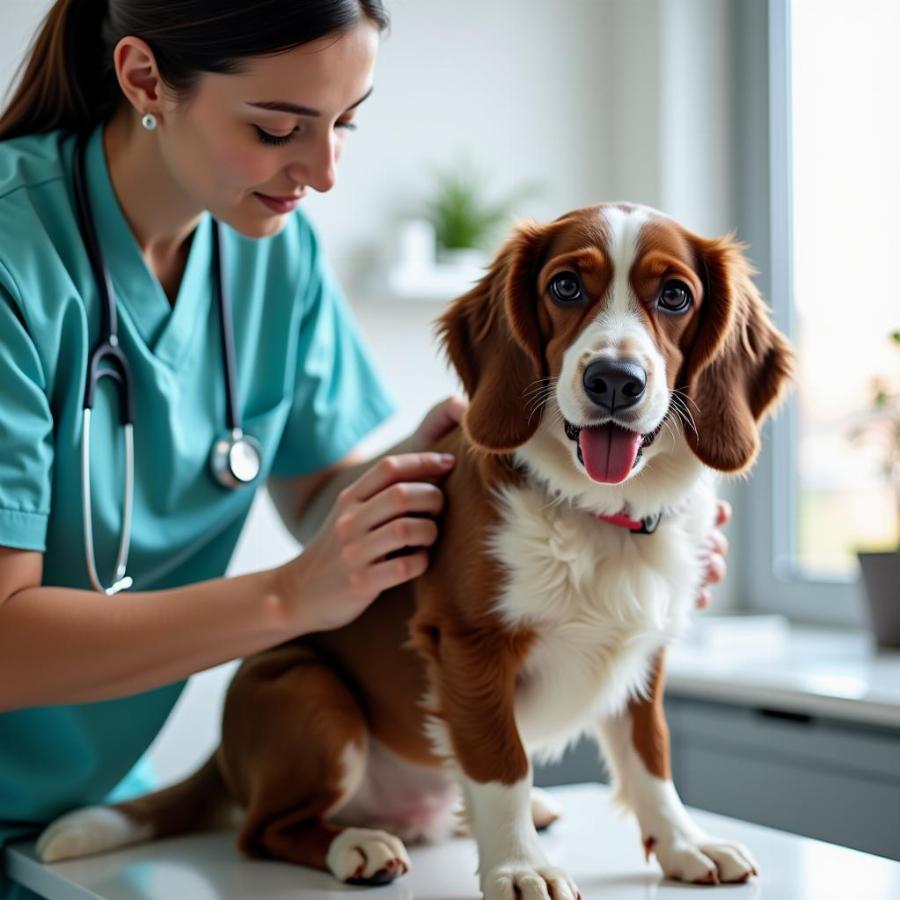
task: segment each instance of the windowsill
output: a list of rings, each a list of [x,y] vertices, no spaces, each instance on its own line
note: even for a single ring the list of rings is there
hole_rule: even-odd
[[[435,305],[441,306],[466,293],[484,276],[488,260],[484,259],[482,263],[437,263],[428,266],[396,267],[373,278],[371,282],[361,288],[361,294],[365,296],[367,302],[388,303],[392,302]]]
[[[868,631],[791,624],[781,636],[773,632],[768,639],[759,630],[742,644],[734,640],[734,630],[728,641],[717,648],[712,642],[702,645],[687,639],[672,647],[667,658],[667,692],[672,695],[752,706],[763,706],[787,711],[870,724],[900,728],[900,650],[877,650]],[[753,617],[747,617],[748,630],[754,628]]]

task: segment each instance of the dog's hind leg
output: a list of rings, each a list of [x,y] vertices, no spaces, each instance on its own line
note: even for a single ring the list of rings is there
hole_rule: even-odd
[[[532,819],[537,832],[545,831],[562,816],[562,806],[558,800],[546,791],[534,786],[531,791],[530,807]],[[471,837],[471,830],[469,824],[466,820],[465,808],[461,797],[456,809],[457,822],[453,830],[454,836]]]
[[[389,833],[373,829],[339,827],[327,821],[351,799],[366,774],[368,734],[365,718],[356,696],[339,671],[307,645],[298,641],[249,658],[236,674],[226,699],[220,760],[224,776],[247,812],[237,845],[248,855],[273,858],[331,872],[343,882],[358,884],[384,884],[407,872],[411,864],[401,841]]]

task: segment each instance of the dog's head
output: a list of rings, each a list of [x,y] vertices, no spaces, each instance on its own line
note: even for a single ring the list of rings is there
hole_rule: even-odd
[[[537,430],[556,444],[555,454],[565,452],[570,466],[596,483],[618,484],[634,478],[680,439],[706,467],[735,474],[748,469],[759,451],[759,424],[780,396],[790,374],[792,355],[785,337],[773,327],[740,246],[729,237],[704,240],[664,215],[644,207],[611,203],[577,210],[546,226],[523,224],[502,248],[486,275],[471,291],[454,302],[438,322],[441,336],[471,402],[463,424],[471,443],[488,452],[511,452],[531,441]]]

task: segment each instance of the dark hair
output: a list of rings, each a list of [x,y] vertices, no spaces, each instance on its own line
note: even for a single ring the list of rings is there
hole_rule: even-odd
[[[19,68],[20,81],[0,119],[0,140],[58,129],[81,132],[109,119],[123,98],[115,73],[112,54],[119,39],[130,34],[144,39],[154,52],[161,77],[177,96],[187,97],[203,72],[228,73],[240,71],[242,58],[281,52],[349,28],[365,16],[383,32],[390,22],[381,0],[139,0],[56,0],[37,34],[30,53]]]

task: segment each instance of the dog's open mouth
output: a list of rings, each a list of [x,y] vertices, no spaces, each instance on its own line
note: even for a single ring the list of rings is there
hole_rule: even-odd
[[[592,480],[602,483],[618,483],[625,480],[642,455],[642,450],[652,444],[662,427],[664,420],[651,432],[644,434],[627,429],[612,421],[599,425],[576,426],[565,419],[565,432],[568,438],[576,442],[578,459]]]

